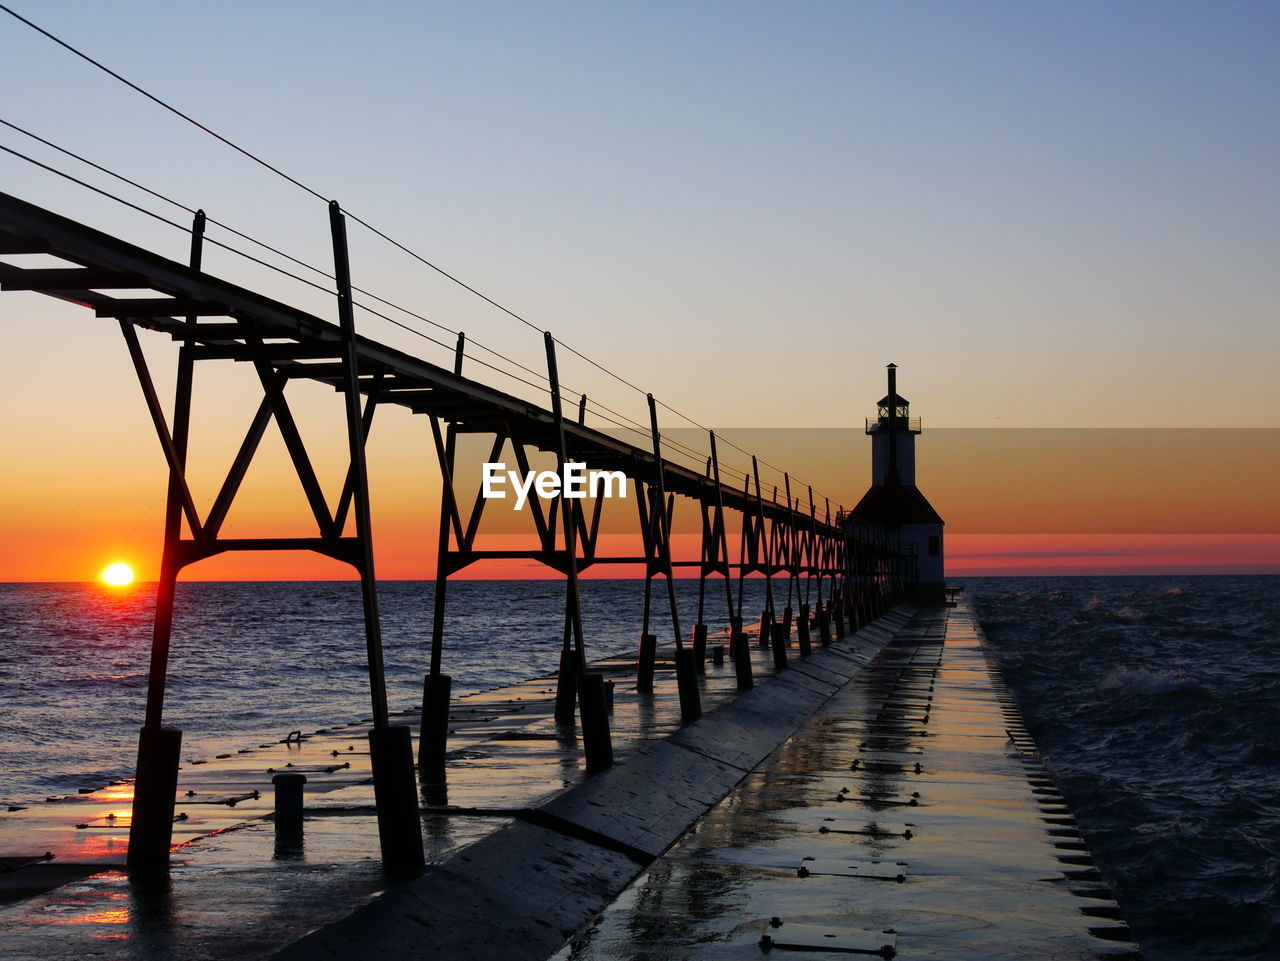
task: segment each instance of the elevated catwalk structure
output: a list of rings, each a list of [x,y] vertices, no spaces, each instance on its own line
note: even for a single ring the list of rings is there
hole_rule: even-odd
[[[656,652],[647,603],[655,576],[666,579],[683,718],[699,717],[697,678],[706,640],[707,578],[722,578],[739,689],[753,686],[742,608],[742,578],[759,572],[770,585],[759,636],[784,663],[793,620],[791,601],[801,584],[796,625],[801,654],[809,650],[811,626],[824,644],[855,630],[890,607],[894,551],[882,530],[815,504],[811,489],[805,505],[784,479],[785,500],[764,497],[756,465],[740,488],[723,481],[713,433],[705,471],[663,457],[655,401],[649,397],[651,447],[635,446],[585,423],[585,397],[575,422],[564,415],[552,336],[545,335],[550,406],[544,408],[463,375],[463,337],[450,370],[356,334],[344,217],[336,202],[330,205],[339,322],[331,322],[201,271],[204,214],[195,215],[188,264],[181,264],[9,195],[0,194],[0,255],[52,254],[59,267],[21,267],[0,261],[0,290],[39,292],[86,308],[120,327],[168,467],[167,505],[144,725],[141,730],[129,846],[130,869],[161,867],[169,860],[181,732],[163,722],[176,579],[186,566],[227,551],[312,550],[353,566],[361,580],[373,726],[369,739],[383,860],[392,870],[414,872],[423,864],[411,730],[389,723],[364,445],[377,410],[391,404],[425,416],[444,479],[440,519],[435,607],[417,762],[424,777],[442,777],[451,684],[444,670],[444,621],[448,579],[478,560],[528,557],[565,575],[565,629],[555,717],[566,725],[579,719],[587,764],[607,768],[612,759],[602,677],[590,674],[577,585],[578,573],[596,564],[643,564],[646,602],[638,662],[639,687],[652,683]],[[531,451],[629,476],[635,488],[642,555],[612,558],[599,552],[600,504],[562,498],[553,512],[532,501],[529,513],[538,545],[531,550],[482,550],[477,545],[485,504],[479,497],[465,514],[454,474],[457,436],[464,433],[490,435],[494,461],[507,445],[526,472]],[[257,374],[262,399],[212,504],[200,510],[187,479],[194,369],[208,362],[249,363]],[[280,432],[317,527],[310,537],[227,538],[221,531],[246,473],[271,422]],[[349,467],[337,504],[327,501],[290,408],[287,387],[300,379],[325,384],[344,395]],[[140,344],[139,329],[166,335],[178,344],[175,404],[165,412]],[[673,558],[671,536],[676,497],[698,505],[703,543],[698,561]],[[672,580],[676,567],[694,567],[699,575],[699,610],[690,637],[681,627]],[[736,512],[740,522],[740,556],[734,562],[728,547],[729,516]],[[788,579],[786,607],[775,601],[772,583],[778,575]]]

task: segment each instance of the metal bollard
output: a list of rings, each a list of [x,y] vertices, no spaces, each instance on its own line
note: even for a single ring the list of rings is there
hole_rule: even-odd
[[[775,670],[782,671],[788,667],[787,639],[782,624],[773,625],[772,648]]]
[[[682,721],[688,723],[698,719],[702,715],[694,651],[688,647],[681,647],[675,651],[675,660]]]
[[[615,684],[613,680],[604,680],[604,687],[607,709],[609,713],[613,713],[614,709],[614,700]]]
[[[724,645],[714,645],[712,648],[712,661],[715,666],[722,666],[724,662],[724,658],[725,650]]]
[[[428,674],[424,676],[420,728],[418,765],[421,770],[438,771],[444,769],[447,746],[451,692],[451,676],[442,674]]]
[[[789,643],[793,616],[793,612],[791,606],[784,607],[783,618],[784,633]]]
[[[835,628],[835,635],[836,639],[841,639],[846,636],[845,625],[842,612],[840,608],[836,607],[833,612]]]
[[[587,770],[595,772],[613,765],[613,755],[608,717],[605,683],[603,676],[595,673],[584,673],[578,676],[578,698],[582,728],[582,741]]]
[[[301,826],[304,815],[304,786],[307,780],[306,775],[299,773],[281,773],[273,775],[272,782],[274,789],[274,818],[277,826]]]
[[[652,694],[655,662],[656,658],[656,636],[649,634],[641,634],[637,670],[636,691],[642,694]]]

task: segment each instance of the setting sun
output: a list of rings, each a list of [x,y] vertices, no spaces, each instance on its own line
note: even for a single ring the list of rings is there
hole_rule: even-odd
[[[134,581],[134,571],[127,563],[117,562],[111,564],[102,571],[100,578],[103,583],[113,586],[126,586]]]

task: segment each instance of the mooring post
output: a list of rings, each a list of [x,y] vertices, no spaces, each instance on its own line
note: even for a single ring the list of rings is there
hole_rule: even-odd
[[[792,607],[788,606],[784,608],[783,615],[782,625],[784,637],[789,641],[791,634],[791,630],[793,615]]]
[[[366,641],[366,649],[374,725],[368,734],[382,859],[386,870],[400,875],[419,872],[425,865],[410,728],[402,725],[390,725],[387,705],[381,632],[374,563],[367,466],[364,447],[365,435],[360,405],[360,385],[345,221],[339,203],[331,200],[329,208],[334,254],[338,309],[343,342],[343,364],[347,429],[359,555],[354,565],[360,574]]]
[[[833,604],[833,615],[835,626],[835,635],[836,639],[841,639],[846,636],[845,624],[841,607],[839,603]]]
[[[767,647],[771,642],[773,622],[773,614],[771,610],[767,608],[761,611],[758,632],[758,642],[760,646]]]
[[[805,603],[800,603],[799,616],[797,623],[797,636],[800,655],[806,658],[811,652],[811,644],[809,618],[809,605]]]
[[[304,817],[304,787],[307,781],[306,775],[299,773],[279,773],[272,776],[272,782],[274,789],[274,820],[277,827],[302,825]]]
[[[182,529],[184,478],[189,439],[194,367],[193,343],[185,339],[179,351],[175,392],[172,441],[175,460],[170,466],[167,488],[161,569],[157,586],[144,727],[140,730],[126,866],[131,870],[167,867],[171,842],[182,731],[162,724],[177,576],[182,565],[179,556]],[[206,214],[199,209],[193,219],[189,256],[191,269],[201,270]],[[144,392],[150,388],[144,367],[137,370]],[[187,327],[198,323],[195,316],[186,317]],[[125,337],[132,351],[134,338]]]

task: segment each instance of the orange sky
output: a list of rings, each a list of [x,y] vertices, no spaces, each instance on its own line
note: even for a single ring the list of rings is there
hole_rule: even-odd
[[[1280,509],[1272,491],[1280,470],[1280,429],[932,429],[918,439],[919,485],[946,520],[949,574],[1069,572],[1280,570],[1274,535],[1280,534]],[[88,580],[115,559],[134,563],[141,579],[153,579],[158,564],[165,465],[119,340],[88,317],[77,333],[108,362],[95,372],[92,405],[47,405],[39,418],[19,417],[9,421],[12,464],[0,478],[1,581]],[[439,482],[427,422],[396,408],[379,413],[369,444],[378,572],[384,578],[409,579],[433,576]],[[726,474],[747,464],[729,441],[792,470],[797,494],[810,482],[836,504],[853,505],[869,483],[869,440],[860,428],[725,429],[721,448]],[[195,500],[208,509],[261,393],[245,365],[221,364],[198,372],[191,478]],[[314,527],[274,426],[269,431],[225,528],[227,536],[314,535]],[[344,472],[345,440],[339,395],[325,389],[299,383],[290,387],[295,412],[327,495],[333,501]],[[341,578],[352,576],[346,568],[317,554],[234,555],[207,560],[185,572],[188,579]],[[491,545],[511,545],[510,537],[528,530],[526,517],[493,511],[485,523]],[[154,335],[145,341],[162,397],[172,392],[172,349]],[[635,531],[634,501],[612,503],[605,514],[605,529],[620,538]],[[540,576],[538,567],[508,562],[472,568],[464,576]],[[460,476],[472,490],[479,483],[479,456],[460,458]],[[668,429],[671,438],[701,451],[707,442],[699,430]],[[697,516],[688,502],[677,506],[677,529],[696,532]],[[868,383],[859,414],[872,408],[877,385]],[[696,537],[680,540],[686,557],[697,556]],[[783,478],[764,467],[766,494]],[[617,576],[628,571],[597,567],[592,576]],[[638,553],[636,544],[616,541],[620,553]]]

